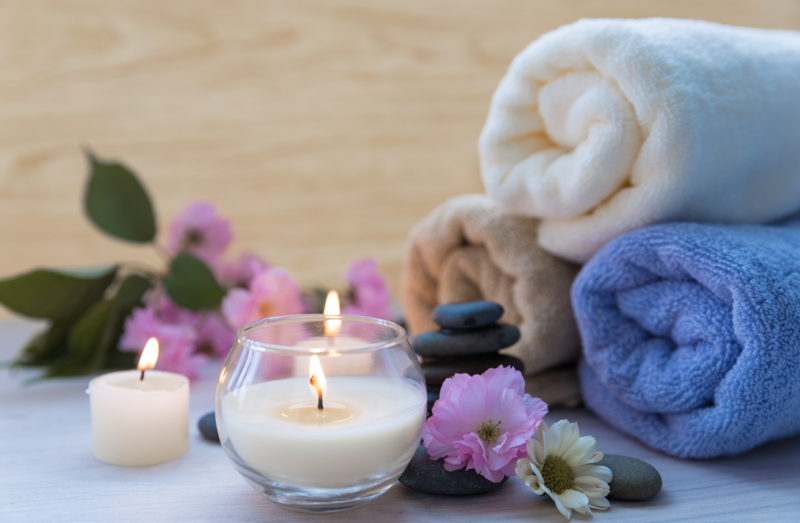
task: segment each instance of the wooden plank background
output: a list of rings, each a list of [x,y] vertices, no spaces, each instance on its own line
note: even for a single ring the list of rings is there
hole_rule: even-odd
[[[482,190],[475,148],[491,95],[513,56],[541,33],[583,17],[682,17],[769,28],[800,29],[800,2],[789,0],[416,0],[346,1],[324,0],[241,1],[89,0],[39,1],[0,1],[0,277],[38,266],[91,266],[121,259],[160,263],[154,251],[104,238],[82,215],[80,203],[86,170],[80,147],[88,144],[102,157],[122,158],[145,179],[155,200],[162,226],[191,199],[212,200],[232,222],[237,236],[234,251],[248,247],[291,271],[302,284],[338,285],[345,263],[358,256],[375,256],[397,291],[405,236],[412,225],[448,196]]]

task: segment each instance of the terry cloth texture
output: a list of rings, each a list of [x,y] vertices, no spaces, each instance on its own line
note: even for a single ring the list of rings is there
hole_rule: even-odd
[[[704,458],[741,453],[770,440],[800,434],[800,230],[788,227],[681,224],[651,226],[625,235],[608,244],[583,268],[572,289],[572,299],[583,343],[584,357],[580,365],[581,388],[586,405],[613,426],[668,454],[688,458]]]
[[[409,237],[403,271],[402,298],[411,335],[439,328],[431,319],[431,312],[438,304],[466,302],[484,299],[497,302],[506,310],[500,322],[517,325],[521,332],[520,342],[502,352],[518,357],[525,363],[526,375],[533,375],[576,360],[580,349],[577,331],[570,303],[569,290],[578,268],[540,249],[536,241],[537,220],[503,210],[485,195],[465,195],[453,198],[438,207],[414,227]],[[572,392],[577,392],[574,385],[570,385]]]
[[[479,144],[483,179],[488,193],[506,207],[541,219],[539,243],[552,253],[582,263],[614,237],[646,225],[676,221],[724,223],[768,223],[800,210],[800,33],[732,27],[707,22],[666,19],[623,20],[595,19],[564,26],[539,38],[517,56],[495,92]]]

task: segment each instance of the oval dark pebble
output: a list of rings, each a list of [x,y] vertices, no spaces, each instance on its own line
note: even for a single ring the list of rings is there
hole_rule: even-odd
[[[469,329],[485,327],[493,324],[501,318],[505,310],[497,303],[489,301],[476,301],[472,302],[455,304],[445,304],[437,306],[432,313],[432,318],[435,323],[444,328],[457,329]]]
[[[649,499],[659,493],[662,487],[662,478],[656,469],[651,465],[643,461],[634,458],[616,455],[606,454],[597,465],[607,466],[613,472],[613,479],[609,485],[610,489],[609,499],[624,501],[641,501]]]
[[[415,337],[412,344],[415,352],[423,357],[465,356],[495,353],[516,343],[520,338],[520,331],[516,326],[507,324],[493,326],[478,330],[447,330],[424,332]]]
[[[456,496],[480,494],[494,490],[500,485],[505,482],[507,478],[498,483],[494,483],[472,470],[468,471],[464,469],[449,472],[444,469],[444,459],[435,461],[428,458],[426,446],[420,445],[411,461],[399,479],[402,484],[411,489],[431,494]]]
[[[495,368],[501,365],[515,368],[524,374],[524,364],[517,358],[511,356],[496,354],[488,356],[484,356],[465,358],[425,359],[421,365],[427,384],[432,385],[440,385],[448,378],[457,373],[464,373],[472,375],[481,374],[491,368]]]
[[[215,412],[211,412],[199,418],[198,424],[198,428],[202,436],[207,440],[219,443],[219,437],[216,423]]]

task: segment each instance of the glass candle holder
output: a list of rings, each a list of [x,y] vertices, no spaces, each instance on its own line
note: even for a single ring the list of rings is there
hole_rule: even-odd
[[[357,507],[379,496],[392,486],[410,461],[419,443],[427,405],[426,387],[419,363],[401,327],[388,321],[348,315],[298,315],[261,320],[239,330],[237,342],[221,370],[216,397],[216,416],[221,445],[236,468],[252,486],[266,498],[289,508],[310,512],[328,512]]]

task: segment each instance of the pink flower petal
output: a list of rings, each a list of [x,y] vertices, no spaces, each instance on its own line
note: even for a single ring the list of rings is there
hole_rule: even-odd
[[[169,228],[166,244],[166,249],[169,254],[174,255],[182,251],[188,252],[202,259],[213,266],[218,256],[222,254],[233,239],[233,235],[228,221],[218,216],[216,208],[208,202],[198,201],[190,204],[174,219]]]
[[[215,272],[220,282],[227,286],[248,288],[255,275],[263,271],[269,267],[268,263],[252,252],[244,252],[235,260],[231,262],[219,261],[215,267]]]
[[[197,334],[198,340],[198,345],[209,347],[212,355],[222,358],[226,357],[236,341],[236,334],[219,318],[213,314],[208,314]]]
[[[251,312],[254,306],[254,300],[246,289],[235,288],[230,290],[224,299],[221,306],[223,314],[232,327],[237,329],[249,323],[248,319],[252,316]]]
[[[391,295],[387,282],[378,270],[377,262],[372,259],[362,259],[354,262],[348,267],[345,273],[345,279],[350,284],[354,297],[354,302],[343,307],[342,314],[365,316],[389,320],[395,320],[394,315],[391,309]]]
[[[471,377],[467,374],[455,374],[454,376],[446,380],[445,381],[440,390],[440,399],[452,393],[459,393],[466,385]]]
[[[446,470],[473,469],[492,481],[499,482],[507,475],[513,475],[517,459],[526,455],[526,444],[535,433],[548,408],[545,403],[524,393],[524,382],[521,373],[509,367],[500,367],[476,376],[460,374],[446,380],[423,431],[423,441],[432,460],[444,457]],[[484,439],[486,433],[480,432],[491,426],[497,428],[490,441]]]
[[[135,309],[125,323],[123,335],[120,340],[120,349],[135,352],[141,351],[149,338],[154,337],[159,341],[159,357],[155,368],[183,374],[190,378],[195,378],[199,370],[207,362],[207,357],[194,351],[197,338],[193,324],[173,324],[167,323],[157,317],[157,311],[151,306],[144,308]]]

